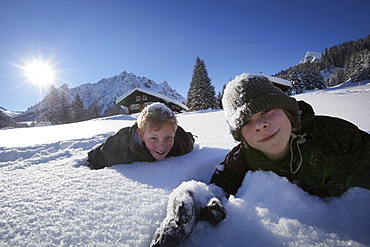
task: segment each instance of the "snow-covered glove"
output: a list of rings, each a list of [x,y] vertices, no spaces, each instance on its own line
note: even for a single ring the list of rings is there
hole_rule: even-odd
[[[218,198],[214,197],[215,198],[211,198],[208,203],[207,206],[201,209],[200,216],[199,220],[205,220],[215,225],[222,221],[226,218],[226,211],[225,209]]]
[[[170,197],[167,208],[167,215],[166,217],[157,230],[152,240],[151,247],[158,247],[162,246],[165,247],[176,246],[185,238],[189,235],[192,230],[193,226],[195,222],[195,209],[193,197],[192,193],[186,190],[182,192],[184,193],[179,193],[175,196],[173,196],[174,191]]]
[[[206,220],[215,225],[226,218],[226,211],[217,197],[222,197],[224,194],[221,188],[213,185],[207,185],[201,182],[191,181],[187,182],[184,182],[171,193],[167,207],[167,213],[166,217],[154,235],[153,239],[150,246],[155,247],[176,246],[184,240],[192,231],[198,220]]]

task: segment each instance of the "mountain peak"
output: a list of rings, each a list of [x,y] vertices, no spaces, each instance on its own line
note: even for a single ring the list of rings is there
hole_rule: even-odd
[[[321,60],[322,56],[322,53],[318,52],[311,51],[307,51],[305,57],[301,59],[300,64],[309,62],[313,62],[316,61]]]

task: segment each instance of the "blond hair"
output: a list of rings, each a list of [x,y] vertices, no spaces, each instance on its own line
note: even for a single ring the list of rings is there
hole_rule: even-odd
[[[145,132],[149,127],[155,129],[160,129],[161,126],[166,123],[171,123],[174,127],[174,131],[176,132],[178,126],[177,121],[177,119],[172,111],[166,106],[162,103],[153,103],[153,104],[146,106],[141,112],[137,120],[138,128],[143,135]]]

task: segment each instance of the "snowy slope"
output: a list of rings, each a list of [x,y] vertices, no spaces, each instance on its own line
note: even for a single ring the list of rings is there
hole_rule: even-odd
[[[20,111],[12,111],[8,110],[5,108],[1,106],[0,107],[0,111],[1,111],[5,114],[11,117],[17,117],[15,116],[19,115],[23,113]]]
[[[220,163],[231,148],[235,145],[224,119],[223,110],[178,114],[179,124],[199,137],[195,140],[201,147],[186,155],[152,163],[141,162],[129,165],[120,165],[100,170],[91,170],[85,166],[87,152],[122,127],[132,125],[135,119],[128,116],[117,116],[64,125],[22,129],[0,130],[0,226],[0,246],[148,246],[153,234],[165,216],[167,199],[172,190],[184,181],[193,180],[208,182],[216,165]],[[354,188],[341,197],[323,200],[309,195],[286,180],[271,173],[257,172],[247,174],[243,185],[236,196],[231,198],[225,205],[228,215],[227,219],[215,227],[203,222],[198,225],[190,238],[185,241],[182,246],[347,246],[370,246],[370,191]],[[346,85],[324,90],[307,92],[296,96],[313,104],[317,113],[338,116],[352,121],[370,134],[369,108],[370,104],[370,84],[360,86]]]

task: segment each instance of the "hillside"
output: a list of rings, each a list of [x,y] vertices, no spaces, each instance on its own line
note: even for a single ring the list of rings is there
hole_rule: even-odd
[[[349,80],[356,82],[370,79],[370,34],[365,38],[347,42],[327,48],[322,53],[316,52],[307,52],[304,58],[297,64],[285,70],[282,70],[274,76],[276,76],[291,81],[292,85],[291,89],[298,92],[313,89],[311,84],[320,85],[317,88],[331,87],[342,83]]]

